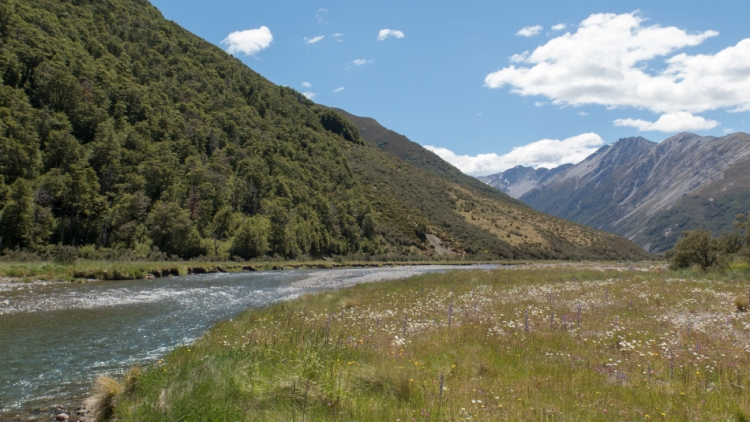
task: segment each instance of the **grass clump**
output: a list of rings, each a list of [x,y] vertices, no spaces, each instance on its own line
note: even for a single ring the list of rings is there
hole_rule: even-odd
[[[739,297],[735,300],[735,304],[737,312],[746,312],[748,309],[749,304],[750,306],[750,297],[746,296],[741,296],[743,297]]]
[[[96,421],[105,421],[110,419],[114,414],[114,409],[118,399],[125,390],[125,386],[121,383],[110,377],[105,375],[101,375],[96,378],[93,391],[89,398],[85,401],[84,406],[88,409],[89,420]]]
[[[116,420],[238,420],[261,421],[508,420],[735,420],[750,413],[750,375],[745,372],[750,362],[750,314],[737,312],[731,300],[747,292],[749,283],[736,277],[715,279],[713,275],[599,268],[533,268],[424,275],[407,280],[361,285],[338,291],[320,293],[247,313],[218,325],[194,344],[175,349],[169,356],[145,370],[132,394],[124,394],[115,407]]]

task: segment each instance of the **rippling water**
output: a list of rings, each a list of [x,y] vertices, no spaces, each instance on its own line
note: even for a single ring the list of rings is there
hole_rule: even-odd
[[[229,318],[246,309],[296,297],[304,293],[390,279],[402,278],[425,273],[478,267],[436,266],[324,270],[304,270],[251,273],[213,274],[146,280],[89,283],[85,284],[42,283],[24,284],[20,283],[0,284],[0,420],[33,415],[33,409],[43,409],[58,403],[75,403],[86,393],[95,375],[101,373],[120,373],[136,363],[148,363],[164,355],[175,346],[192,341],[218,321]]]

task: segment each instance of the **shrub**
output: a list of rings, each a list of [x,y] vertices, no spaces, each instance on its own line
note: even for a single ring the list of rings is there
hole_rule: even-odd
[[[711,239],[709,230],[701,229],[697,229],[683,232],[681,238],[675,246],[670,265],[671,269],[677,269],[686,268],[692,265],[698,265],[703,272],[707,272],[709,268],[717,266],[721,263],[719,243],[717,239]]]
[[[77,260],[78,256],[78,252],[76,248],[72,246],[59,245],[55,250],[54,261],[59,264],[68,265],[73,264]]]

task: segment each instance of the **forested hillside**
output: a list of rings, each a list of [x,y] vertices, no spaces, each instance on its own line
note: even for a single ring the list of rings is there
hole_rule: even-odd
[[[500,193],[490,192],[491,202],[469,186],[461,186],[468,200],[451,189],[450,207],[444,208],[445,180],[422,172],[363,142],[355,125],[330,109],[316,105],[292,89],[274,85],[225,52],[162,17],[159,11],[144,0],[69,1],[51,0],[5,0],[0,9],[0,250],[28,250],[44,256],[60,249],[59,245],[75,246],[82,252],[132,259],[209,256],[251,258],[269,255],[288,258],[359,254],[400,256],[436,254],[435,242],[443,242],[454,256],[583,258],[602,257],[637,258],[644,254],[628,242],[558,220],[538,236],[523,231],[519,223],[498,232],[502,219],[497,203],[510,208],[517,220],[525,220],[530,209]],[[436,200],[424,202],[426,185],[417,182],[409,195],[410,179],[429,177],[429,186],[442,192]],[[398,187],[396,194],[378,193],[378,182]],[[400,172],[385,172],[387,167],[400,167]]]
[[[338,145],[344,142],[360,142],[355,129],[333,112],[318,107],[293,90],[272,84],[226,53],[165,19],[148,2],[127,0],[63,2],[54,0],[24,1],[9,0],[0,4],[0,73],[4,81],[0,93],[0,188],[2,192],[2,248],[43,248],[46,244],[95,245],[151,251],[153,245],[167,253],[185,257],[214,253],[210,245],[240,233],[233,253],[246,257],[267,253],[283,255],[347,253],[357,251],[378,252],[385,242],[376,235],[370,209]]]

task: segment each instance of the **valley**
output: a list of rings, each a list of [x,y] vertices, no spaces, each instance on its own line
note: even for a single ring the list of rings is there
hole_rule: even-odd
[[[669,54],[720,34],[712,29],[689,33],[675,27],[643,26],[640,13],[594,14],[576,26],[562,22],[512,29],[509,23],[480,23],[487,16],[522,21],[503,1],[424,10],[409,3],[353,2],[327,6],[227,1],[213,3],[134,0],[4,0],[0,7],[0,420],[136,421],[629,420],[748,420],[750,308],[750,214],[750,179],[750,136],[701,113],[725,111],[722,120],[750,109],[740,86],[723,87],[721,105],[691,99],[691,106],[648,105],[618,91],[597,98],[597,91],[628,86],[610,81],[549,91],[552,79],[636,74],[655,79],[631,52],[651,60],[663,55],[638,35],[670,32],[658,45]],[[694,81],[688,70],[707,56],[666,56],[660,78],[681,87]],[[505,68],[466,46],[478,35],[503,41],[486,50],[510,64]],[[613,125],[624,137],[608,145],[592,128]],[[659,114],[655,121],[611,116],[611,110]],[[724,57],[721,68],[740,80],[745,70]],[[590,41],[591,32],[629,39],[622,43]],[[659,132],[674,134],[657,143],[630,133]],[[541,69],[569,64],[572,56],[575,69],[539,75]],[[721,53],[730,59],[749,45],[743,41]],[[509,153],[479,152],[491,140]],[[599,69],[622,44],[633,48]],[[534,96],[498,106],[496,97]],[[470,175],[510,166],[509,170],[477,178]],[[569,133],[584,134],[551,140],[549,132]],[[548,170],[539,163],[567,163]],[[705,134],[719,126],[722,137]],[[699,134],[672,129],[688,126]]]

